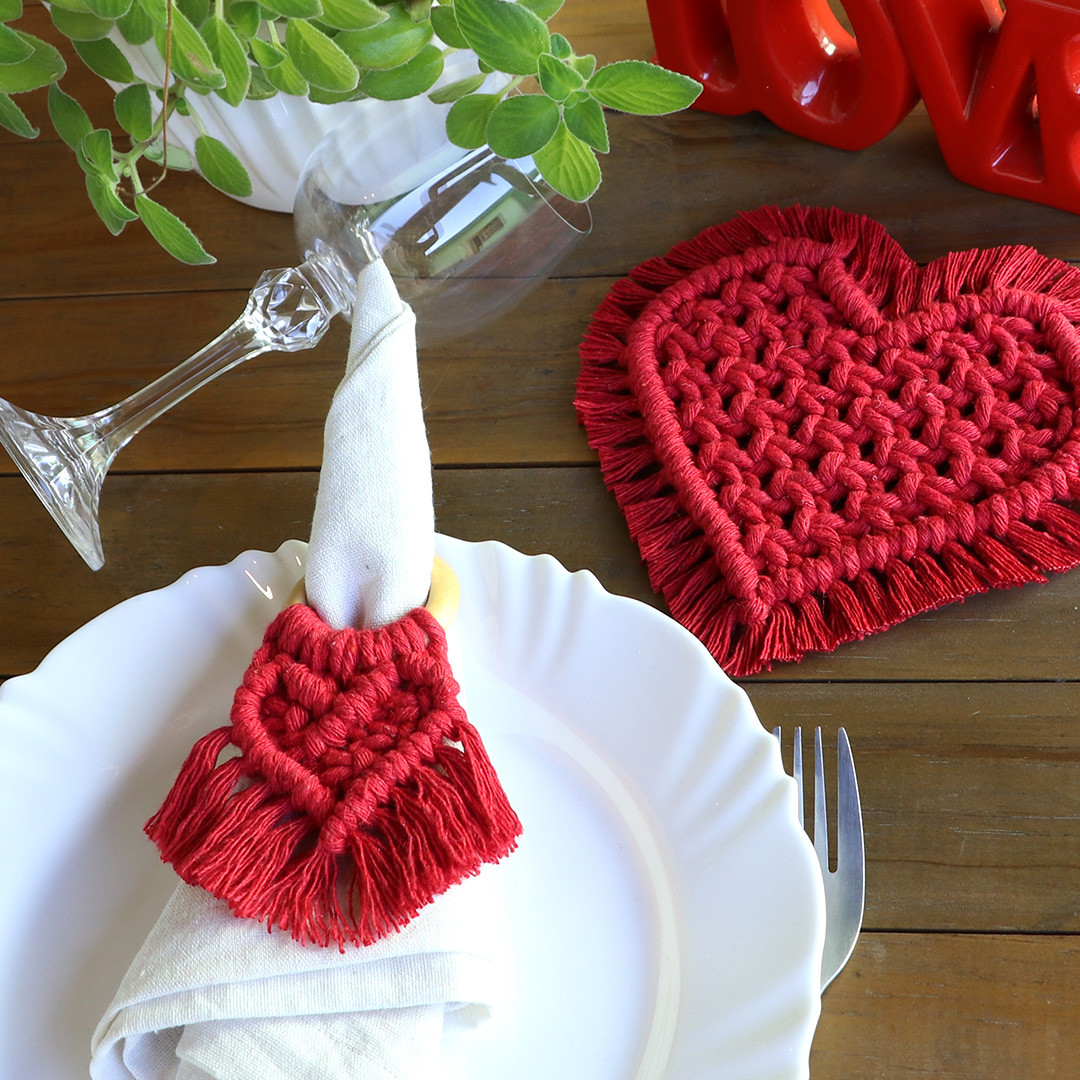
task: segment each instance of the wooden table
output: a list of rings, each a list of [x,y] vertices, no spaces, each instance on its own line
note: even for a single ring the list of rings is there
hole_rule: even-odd
[[[764,724],[847,726],[855,749],[865,814],[868,879],[865,928],[849,965],[825,994],[812,1065],[815,1077],[959,1080],[1072,1080],[1080,1053],[1080,571],[1034,586],[973,598],[860,642],[744,682]],[[919,261],[975,245],[1028,242],[1055,256],[1080,261],[1080,216],[977,191],[950,178],[921,107],[884,141],[858,154],[836,151],[784,134],[759,117],[727,118],[695,112],[663,119],[611,118],[612,141],[591,238],[520,308],[480,334],[420,358],[434,464],[440,530],[467,539],[498,538],[526,552],[551,552],[571,569],[587,567],[610,589],[659,606],[572,408],[578,341],[601,296],[631,266],[714,223],[767,202],[831,205],[875,216]],[[345,337],[340,326],[313,352],[262,357],[209,385],[137,437],[121,454],[106,484],[101,511],[107,566],[96,575],[85,568],[7,460],[0,461],[0,674],[22,674],[86,620],[128,596],[168,584],[188,569],[309,534],[327,403],[342,371]],[[84,412],[119,399],[195,350],[233,321],[259,271],[295,261],[290,218],[240,206],[187,175],[170,179],[164,196],[219,258],[213,268],[182,268],[134,229],[113,240],[88,212],[76,160],[52,135],[40,98],[34,108],[44,133],[32,144],[0,132],[0,313],[0,393],[22,405],[58,415]],[[643,0],[576,0],[560,19],[572,40],[608,59],[652,54]],[[76,67],[66,84],[91,102],[101,124],[111,117],[109,97]]]

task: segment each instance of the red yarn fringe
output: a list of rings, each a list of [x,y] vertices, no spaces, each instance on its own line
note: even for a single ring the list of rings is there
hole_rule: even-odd
[[[235,914],[280,927],[302,943],[368,944],[403,926],[439,893],[513,850],[521,829],[475,727],[466,718],[449,665],[443,630],[427,611],[418,608],[393,625],[372,630],[331,630],[309,606],[295,605],[282,612],[270,626],[235,696],[231,725],[212,731],[195,744],[165,802],[145,830],[182,879],[226,901]]]
[[[659,293],[684,281],[689,273],[780,240],[805,243],[807,257],[820,266],[823,247],[840,258],[867,298],[854,320],[859,333],[873,332],[887,318],[937,302],[954,300],[959,291],[993,290],[1036,291],[1059,302],[1061,319],[1080,324],[1080,270],[1021,246],[953,253],[920,269],[879,223],[838,209],[765,207],[713,228],[634,269],[629,278],[615,284],[598,308],[580,347],[581,367],[574,398],[578,415],[645,562],[652,587],[665,598],[671,615],[696,634],[730,675],[744,676],[881,631],[917,614],[987,590],[1045,581],[1044,572],[1069,570],[1080,564],[1080,514],[1050,497],[1027,494],[1022,518],[963,537],[945,537],[906,558],[889,558],[882,566],[862,567],[820,588],[789,593],[776,581],[770,604],[753,606],[732,584],[733,567],[723,564],[703,533],[702,517],[715,509],[685,506],[673,478],[656,455],[655,441],[677,434],[652,426],[663,422],[645,416],[627,365],[631,331]],[[1080,499],[1077,471],[1047,470],[1059,501]],[[1080,379],[1079,353],[1069,359]]]

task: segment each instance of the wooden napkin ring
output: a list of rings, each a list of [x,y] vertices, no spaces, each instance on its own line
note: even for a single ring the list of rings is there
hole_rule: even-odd
[[[435,555],[432,572],[431,587],[424,607],[439,623],[445,629],[449,627],[457,612],[460,601],[460,585],[456,574],[446,561]],[[307,602],[305,583],[305,578],[301,577],[296,583],[289,595],[286,606]]]

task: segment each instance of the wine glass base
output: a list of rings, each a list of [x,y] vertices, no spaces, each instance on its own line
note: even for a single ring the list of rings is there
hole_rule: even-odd
[[[0,398],[0,442],[40,500],[91,570],[101,569],[105,561],[97,517],[101,480],[86,463],[85,454],[77,445],[74,434],[62,419],[43,417],[12,405]]]

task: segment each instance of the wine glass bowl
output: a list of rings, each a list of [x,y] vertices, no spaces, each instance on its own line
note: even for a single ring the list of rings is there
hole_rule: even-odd
[[[589,207],[561,198],[545,185],[531,160],[508,161],[484,147],[466,152],[445,138],[444,112],[422,98],[390,103],[377,128],[364,117],[347,120],[329,133],[311,155],[298,184],[293,218],[302,261],[295,267],[264,272],[252,290],[242,315],[214,341],[123,401],[82,417],[52,417],[28,411],[0,398],[0,442],[82,558],[94,570],[105,564],[97,514],[103,482],[115,456],[140,429],[204,384],[247,359],[266,351],[294,351],[315,346],[336,314],[351,319],[359,269],[381,256],[391,271],[400,294],[417,315],[417,340],[420,347],[447,341],[485,325],[522,299],[591,229]]]
[[[417,315],[417,341],[421,347],[444,343],[488,324],[534,289],[591,229],[589,206],[566,199],[546,185],[531,159],[506,160],[485,147],[463,154],[407,191],[397,192],[390,183],[365,185],[349,177],[371,178],[372,164],[352,147],[350,153],[316,154],[300,179],[293,216],[299,249],[307,255],[331,249],[351,276],[375,254],[386,262],[402,299]],[[429,163],[443,164],[434,154]]]

